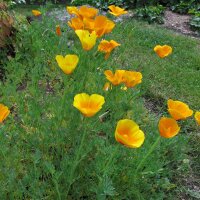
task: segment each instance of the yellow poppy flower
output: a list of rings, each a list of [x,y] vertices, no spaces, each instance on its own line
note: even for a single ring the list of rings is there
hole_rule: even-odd
[[[133,148],[137,148],[141,146],[143,144],[145,137],[144,133],[134,121],[128,119],[125,119],[118,121],[115,133],[115,137],[118,142],[128,147]]]
[[[96,94],[92,94],[91,96],[85,93],[80,93],[82,94],[77,94],[74,98],[73,106],[77,108],[83,115],[87,117],[91,117],[95,115],[102,107],[102,106],[105,102],[104,97],[100,95]]]
[[[96,40],[97,36],[94,30],[91,34],[90,34],[88,30],[76,30],[75,32],[79,38],[81,42],[83,49],[87,51],[93,48],[93,47],[96,43]]]
[[[37,10],[32,10],[32,14],[37,17],[41,15],[41,12]]]
[[[160,134],[161,136],[167,138],[171,138],[175,136],[179,133],[180,129],[180,127],[179,127],[177,122],[175,122],[177,121],[171,118],[162,117],[160,120],[158,125]]]
[[[114,85],[118,85],[123,82],[123,77],[125,70],[116,70],[114,75],[111,70],[105,70],[104,73],[107,79]]]
[[[140,72],[130,71],[125,71],[125,73],[123,75],[123,81],[128,88],[133,87],[142,82],[142,74]]]
[[[172,52],[172,47],[167,45],[162,46],[158,45],[154,47],[154,50],[160,58],[163,58],[171,54]]]
[[[68,21],[68,24],[72,29],[77,30],[83,30],[84,29],[84,25],[83,21],[79,18],[72,18],[71,21]]]
[[[69,55],[71,54],[67,55],[64,58],[62,55],[58,55],[56,56],[56,60],[58,64],[58,65],[62,70],[65,74],[71,74],[74,70],[76,67],[78,63],[79,59],[77,55]]]
[[[113,40],[110,40],[110,42],[106,40],[102,40],[99,45],[98,47],[98,51],[106,53],[105,54],[105,59],[109,59],[107,58],[109,57],[112,50],[118,46],[120,46],[120,44]]]
[[[56,28],[56,34],[59,36],[61,36],[61,30],[60,25],[57,25]]]
[[[198,125],[200,125],[200,112],[198,111],[196,111],[195,115],[195,119]]]
[[[10,112],[10,111],[7,106],[6,106],[2,104],[0,104],[0,123],[1,123],[6,119]]]
[[[97,16],[94,21],[94,30],[96,33],[98,37],[100,37],[111,32],[115,26],[115,23],[108,19],[107,17],[103,16]]]
[[[169,99],[167,103],[168,105],[168,111],[172,117],[176,120],[185,119],[191,116],[192,116],[193,112],[189,107],[188,105],[180,101],[174,101],[170,99]]]
[[[98,9],[93,8],[85,6],[81,6],[79,9],[79,15],[83,18],[94,18],[98,13]]]
[[[126,11],[125,10],[125,9],[119,7],[114,5],[110,5],[112,6],[108,6],[108,7],[111,11],[108,12],[115,16],[118,16],[129,13]]]

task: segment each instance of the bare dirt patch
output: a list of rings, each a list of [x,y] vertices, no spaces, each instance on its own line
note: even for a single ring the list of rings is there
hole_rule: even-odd
[[[184,15],[178,14],[168,10],[166,10],[164,16],[164,23],[163,25],[164,27],[172,29],[180,33],[191,36],[200,38],[200,34],[196,31],[191,30],[189,23],[191,16],[189,15]]]

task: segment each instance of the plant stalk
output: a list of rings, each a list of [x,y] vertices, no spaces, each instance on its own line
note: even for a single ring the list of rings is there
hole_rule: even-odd
[[[137,173],[141,167],[142,167],[146,160],[155,149],[157,146],[159,142],[161,137],[159,136],[151,147],[146,155],[140,162],[137,167],[135,171],[135,174],[137,174]]]

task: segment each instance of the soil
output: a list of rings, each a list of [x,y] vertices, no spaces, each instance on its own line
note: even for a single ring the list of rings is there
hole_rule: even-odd
[[[192,37],[199,38],[200,38],[200,33],[197,32],[199,31],[195,31],[191,30],[189,23],[191,16],[189,15],[184,15],[178,14],[168,10],[166,10],[164,16],[164,22],[163,26],[167,28],[172,29],[176,31],[185,35],[188,35]]]

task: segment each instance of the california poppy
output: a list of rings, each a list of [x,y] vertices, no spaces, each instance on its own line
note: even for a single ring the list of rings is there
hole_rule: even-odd
[[[97,36],[94,30],[92,33],[91,32],[90,34],[88,30],[76,30],[75,32],[79,38],[81,42],[83,49],[87,51],[93,48],[93,47],[96,43],[96,40]]]
[[[79,18],[78,17],[76,18],[72,18],[71,21],[68,21],[68,24],[72,29],[77,30],[83,30],[84,29],[84,25],[83,21]]]
[[[118,85],[122,83],[123,81],[123,76],[125,72],[125,70],[116,70],[114,74],[113,73],[111,70],[105,70],[104,73],[107,79],[114,85]]]
[[[162,117],[159,122],[159,131],[161,136],[167,138],[171,138],[175,136],[179,133],[180,129],[180,127],[178,125],[177,121],[175,119],[171,118]]]
[[[200,112],[198,111],[196,111],[195,115],[195,119],[198,125],[200,125]]]
[[[123,81],[128,88],[133,87],[137,85],[142,82],[142,74],[140,72],[130,71],[125,71],[125,73],[123,75]]]
[[[124,119],[119,121],[118,120],[117,126],[115,132],[115,137],[118,142],[128,147],[133,148],[137,148],[141,146],[143,144],[145,137],[144,133],[135,122],[129,119]]]
[[[32,10],[32,14],[37,17],[41,15],[41,12],[38,10]]]
[[[111,5],[107,7],[111,10],[108,12],[115,16],[119,16],[125,14],[126,14],[129,12],[125,11],[125,9],[119,7],[114,5]]]
[[[61,36],[61,30],[60,25],[57,25],[56,28],[56,34],[59,36]]]
[[[166,57],[172,53],[172,47],[167,45],[163,45],[163,46],[158,45],[154,47],[154,50],[160,58],[162,58]]]
[[[7,106],[6,106],[2,104],[0,104],[0,123],[1,123],[6,119],[10,112],[10,111]]]
[[[176,120],[186,119],[187,118],[191,116],[192,116],[193,112],[189,107],[188,105],[180,101],[174,101],[170,99],[169,99],[167,103],[168,105],[168,111],[172,117]]]
[[[113,40],[110,40],[110,42],[106,40],[102,40],[99,45],[98,47],[98,51],[106,53],[105,54],[105,59],[109,59],[107,58],[109,57],[112,50],[118,46],[120,46],[120,44]]]
[[[95,115],[102,107],[102,106],[105,102],[104,97],[100,95],[96,94],[89,95],[85,93],[80,93],[82,94],[77,94],[74,98],[73,106],[77,108],[83,115],[87,117],[91,117]]]
[[[69,55],[71,54],[67,55],[64,58],[62,55],[58,55],[56,56],[56,60],[59,66],[65,74],[71,74],[74,70],[76,67],[78,63],[79,59],[77,55]]]

